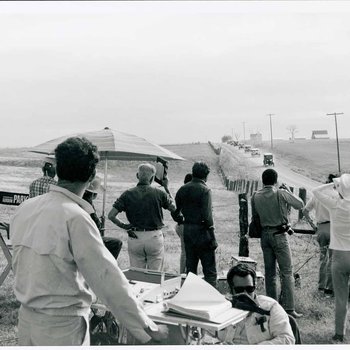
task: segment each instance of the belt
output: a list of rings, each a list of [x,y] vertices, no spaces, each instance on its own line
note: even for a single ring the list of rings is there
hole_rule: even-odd
[[[325,221],[323,222],[318,222],[318,225],[323,224],[327,224],[331,222],[329,221]]]
[[[280,229],[282,225],[277,225],[279,226],[264,226],[261,228],[266,229]]]
[[[161,229],[159,228],[132,228],[133,231],[155,231]]]

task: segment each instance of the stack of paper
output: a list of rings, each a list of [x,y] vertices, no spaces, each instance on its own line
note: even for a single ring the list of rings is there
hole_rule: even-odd
[[[221,293],[208,283],[193,273],[189,273],[183,285],[175,297],[169,300],[166,304],[168,311],[184,315],[214,322],[220,323],[222,316],[228,312],[232,314],[233,311],[231,302],[226,299]],[[234,309],[237,310],[237,314],[242,314],[241,310]]]

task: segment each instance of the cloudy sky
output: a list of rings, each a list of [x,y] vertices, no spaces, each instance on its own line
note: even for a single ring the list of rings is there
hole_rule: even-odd
[[[224,134],[233,134],[241,138],[259,130],[267,140],[270,136],[269,115],[272,114],[273,137],[289,138],[288,126],[295,125],[298,130],[297,137],[310,137],[312,129],[328,129],[330,136],[335,137],[334,119],[326,113],[343,112],[338,118],[339,138],[350,138],[350,2],[324,1],[272,2],[262,1],[256,2],[244,1],[146,2],[81,1],[77,2],[0,2],[0,114],[1,118],[0,147],[29,147],[66,134],[103,129],[105,126],[142,137],[161,144],[213,141],[219,141]]]

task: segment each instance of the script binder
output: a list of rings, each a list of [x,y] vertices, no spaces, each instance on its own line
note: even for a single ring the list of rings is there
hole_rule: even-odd
[[[216,323],[221,323],[230,318],[234,319],[236,315],[240,318],[247,313],[244,311],[232,308],[232,303],[228,300],[212,286],[202,279],[193,273],[189,273],[183,285],[175,297],[166,302],[167,311],[171,313],[209,321]]]

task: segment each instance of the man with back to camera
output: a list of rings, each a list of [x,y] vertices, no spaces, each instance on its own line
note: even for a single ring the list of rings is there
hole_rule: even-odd
[[[176,210],[174,201],[170,194],[168,187],[168,179],[163,179],[162,183],[165,191],[155,187],[151,186],[153,182],[156,172],[155,168],[151,163],[139,164],[136,176],[138,179],[138,185],[122,193],[120,197],[114,202],[113,206],[108,215],[108,217],[114,224],[128,231],[128,250],[130,262],[130,266],[134,267],[161,271],[163,269],[164,257],[164,237],[162,232],[163,222],[163,208],[169,210],[172,214]],[[118,218],[118,214],[125,211],[129,223],[125,223]]]
[[[187,273],[190,272],[197,274],[198,263],[201,261],[204,277],[206,281],[215,287],[217,286],[217,276],[215,250],[217,247],[214,231],[214,224],[212,214],[212,203],[211,192],[206,183],[210,170],[209,166],[205,162],[199,161],[194,163],[192,170],[192,180],[181,187],[176,194],[175,198],[177,207],[175,215],[182,214],[184,218],[184,239],[186,255],[186,267]]]
[[[327,298],[332,297],[333,295],[333,289],[331,269],[332,250],[329,249],[330,239],[330,215],[328,209],[324,207],[318,199],[314,195],[306,204],[303,210],[304,215],[317,234],[317,238],[320,248],[320,256],[319,260],[320,262],[319,271],[318,290],[324,293]],[[326,182],[327,184],[333,182],[333,178],[337,176],[330,173]],[[316,226],[313,222],[309,214],[313,209],[315,214]]]
[[[57,182],[54,178],[56,174],[55,164],[55,160],[51,157],[46,157],[46,160],[42,168],[43,174],[43,176],[35,180],[30,184],[29,189],[29,198],[32,198],[48,192],[49,190],[49,186],[52,184],[56,186]]]
[[[265,269],[265,286],[267,296],[271,297],[278,301],[277,290],[277,280],[276,262],[278,263],[281,279],[282,305],[289,314],[296,318],[303,316],[295,311],[294,288],[294,279],[292,265],[292,257],[288,239],[288,205],[299,211],[304,205],[303,201],[292,193],[287,186],[283,185],[283,188],[276,188],[278,176],[277,172],[273,169],[268,168],[262,174],[263,188],[256,192],[252,200],[252,216],[256,212],[259,216],[262,229],[261,242],[261,246],[263,253]]]
[[[227,275],[227,282],[233,296],[244,293],[249,297],[254,305],[267,312],[250,311],[247,317],[238,323],[230,326],[219,332],[218,338],[226,344],[253,344],[258,345],[295,344],[295,338],[289,320],[289,316],[276,300],[267,296],[255,294],[256,282],[256,274],[254,270],[246,264],[239,263],[230,269]]]
[[[19,312],[18,333],[19,345],[47,346],[78,345],[90,345],[88,317],[93,296],[92,290],[108,307],[116,318],[121,321],[134,337],[144,344],[152,339],[161,340],[168,336],[166,327],[155,325],[147,316],[138,300],[134,297],[128,281],[113,257],[105,247],[99,232],[90,215],[94,210],[82,197],[85,190],[94,177],[99,159],[97,147],[85,138],[72,137],[59,144],[55,150],[57,165],[58,185],[51,187],[49,193],[27,200],[21,204],[11,220],[10,227],[13,249],[14,292],[21,305]]]

